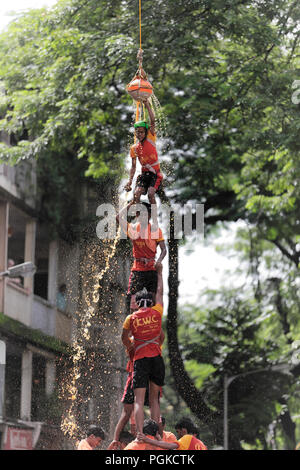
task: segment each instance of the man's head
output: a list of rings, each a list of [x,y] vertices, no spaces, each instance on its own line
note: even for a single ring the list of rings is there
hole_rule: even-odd
[[[144,289],[136,293],[135,297],[135,301],[139,308],[148,308],[154,305],[153,295],[150,291],[149,293],[146,288],[142,288]]]
[[[180,437],[182,437],[187,434],[194,434],[197,429],[193,423],[189,418],[182,418],[179,422],[175,424],[175,428],[177,433]]]
[[[146,226],[144,227],[145,229],[151,218],[151,204],[148,203],[143,201],[138,203],[136,208],[141,210],[137,210],[136,213],[136,217],[139,218],[139,222],[142,218],[142,222],[144,222]],[[141,205],[144,207],[139,207]],[[145,210],[146,208],[147,212]]]
[[[120,434],[119,439],[120,444],[121,442],[121,448],[120,450],[124,449],[134,438],[132,434],[130,432],[126,431],[123,430]]]
[[[136,136],[139,141],[142,142],[146,139],[148,131],[149,126],[147,122],[143,121],[139,121],[134,124],[134,125]]]
[[[101,442],[101,441],[105,439],[105,434],[103,430],[100,426],[90,425],[87,431],[87,439],[89,444],[94,448],[98,446]]]
[[[60,285],[59,288],[59,292],[61,293],[65,293],[66,291],[66,284],[64,283]]]
[[[147,209],[148,213],[148,219],[152,218],[151,217],[151,204],[146,202],[141,202],[142,205]]]
[[[159,430],[158,424],[154,420],[150,419],[146,419],[145,421],[144,419],[143,432],[146,435],[154,436],[155,437]]]

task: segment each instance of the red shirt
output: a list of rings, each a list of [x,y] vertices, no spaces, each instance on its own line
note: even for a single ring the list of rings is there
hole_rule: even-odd
[[[156,232],[151,232],[151,224],[148,224],[147,229],[142,232],[141,229],[141,224],[137,223],[136,225],[128,224],[128,228],[127,233],[129,237],[132,241],[133,247],[133,253],[134,261],[132,269],[134,271],[149,271],[155,270],[155,258],[156,254],[157,246],[159,242],[164,240],[160,227]]]
[[[161,355],[161,348],[159,344],[159,337],[161,329],[163,310],[163,306],[157,303],[154,307],[148,308],[143,308],[127,316],[123,325],[124,329],[130,330],[134,339],[135,351],[134,356],[134,360],[140,359],[144,357],[153,357]],[[152,340],[156,341],[148,344],[144,342]]]
[[[158,156],[156,148],[156,134],[152,134],[149,128],[146,139],[143,142],[139,142],[133,145],[130,150],[130,156],[133,158],[138,158],[142,167],[142,172],[150,171],[155,173],[159,173],[160,169],[160,165],[158,161]]]
[[[163,431],[163,433],[162,440],[166,442],[178,442],[175,435],[171,432],[167,431]]]
[[[177,441],[179,445],[179,447],[175,450],[207,450],[207,448],[203,442],[195,437],[191,435],[186,434],[181,438]]]

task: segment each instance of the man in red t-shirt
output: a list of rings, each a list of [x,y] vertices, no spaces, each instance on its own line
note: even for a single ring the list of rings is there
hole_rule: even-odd
[[[164,385],[165,369],[164,362],[161,353],[161,346],[163,334],[161,327],[162,323],[163,307],[163,289],[162,264],[157,267],[158,279],[156,297],[156,304],[154,305],[152,294],[148,292],[144,289],[136,294],[136,302],[140,309],[127,317],[123,325],[122,337],[122,341],[129,353],[133,348],[134,352],[133,362],[134,360],[133,386],[135,398],[134,411],[137,432],[142,433],[144,417],[144,402],[146,390],[149,383],[149,397],[150,417],[158,423],[160,422],[160,405],[157,399],[160,389]],[[130,338],[133,337],[133,344]]]
[[[151,204],[156,204],[155,193],[159,188],[163,179],[163,175],[160,171],[160,165],[156,148],[155,115],[148,101],[145,99],[144,104],[147,109],[150,119],[150,125],[145,121],[139,121],[134,124],[136,137],[138,142],[133,145],[130,150],[130,156],[132,160],[132,164],[129,175],[129,180],[125,187],[125,191],[131,191],[132,187],[132,181],[136,171],[136,160],[138,159],[141,165],[142,173],[138,176],[134,193],[134,202],[138,203],[142,194],[148,194],[148,199]]]
[[[135,203],[132,200],[126,207],[121,210],[116,219],[124,231],[132,241],[132,248],[134,260],[129,279],[127,295],[127,313],[137,310],[137,306],[135,302],[135,294],[145,288],[155,296],[157,288],[157,274],[156,267],[161,264],[167,252],[165,243],[161,229],[159,228],[154,232],[150,223],[151,215],[151,208],[150,204],[144,202],[136,206],[137,210],[140,205],[141,212],[137,211],[137,216],[135,224],[127,222],[127,216],[129,208]],[[158,246],[160,249],[160,254],[157,260],[155,260]]]

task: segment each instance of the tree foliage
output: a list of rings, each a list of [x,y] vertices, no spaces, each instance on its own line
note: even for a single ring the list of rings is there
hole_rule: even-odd
[[[299,266],[299,105],[292,100],[298,65],[300,3],[293,0],[159,0],[153,2],[145,0],[142,4],[142,47],[144,51],[144,67],[152,84],[167,124],[161,140],[161,156],[165,173],[165,193],[171,202],[197,201],[204,204],[206,225],[208,229],[219,221],[245,220],[252,229],[250,242],[249,234],[239,241],[240,247],[247,247],[256,288],[254,298],[240,301],[236,293],[220,308],[207,313],[207,319],[199,318],[191,335],[192,343],[186,342],[181,352],[177,334],[178,270],[170,273],[170,301],[168,323],[170,363],[176,377],[185,379],[185,387],[175,379],[182,395],[186,386],[194,399],[184,396],[188,403],[200,416],[205,409],[207,419],[221,419],[219,388],[222,369],[236,374],[246,366],[268,364],[281,358],[288,358],[298,338],[298,302],[294,292]],[[52,221],[60,234],[63,225],[78,224],[76,181],[92,178],[99,183],[102,195],[108,194],[107,186],[119,183],[126,164],[126,157],[132,137],[129,130],[134,118],[134,107],[125,87],[137,68],[136,53],[139,45],[138,2],[116,0],[113,5],[103,0],[61,0],[53,10],[34,10],[16,20],[0,38],[0,76],[2,91],[0,102],[0,130],[10,136],[12,146],[0,145],[0,161],[14,163],[23,158],[37,158],[41,193],[41,213]],[[247,417],[249,423],[259,421],[256,437],[262,440],[260,432],[275,413],[275,401],[285,390],[280,378],[272,376],[274,387],[261,384],[260,396],[268,392],[270,406]],[[206,357],[212,367],[217,367],[205,389],[212,391],[210,406],[194,384],[195,376],[185,369],[182,354],[199,363]],[[258,267],[262,256],[266,267],[272,274],[261,283]],[[213,340],[206,336],[197,344],[198,330],[204,322]],[[273,275],[274,258],[280,268],[287,265],[286,275]],[[269,313],[265,299],[274,307],[276,322]],[[250,395],[244,394],[243,399],[250,405]],[[176,267],[176,243],[172,263]],[[245,434],[245,439],[253,443],[252,437]],[[202,391],[205,378],[199,382]]]

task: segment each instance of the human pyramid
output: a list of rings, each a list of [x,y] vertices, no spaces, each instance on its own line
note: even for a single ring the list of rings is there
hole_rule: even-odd
[[[153,87],[147,80],[147,76],[141,65],[142,53],[140,48],[138,55],[140,66],[134,78],[126,89],[137,102],[135,129],[135,143],[130,147],[131,166],[129,173],[129,180],[125,186],[126,191],[132,191],[132,183],[136,170],[137,159],[141,166],[141,173],[137,177],[132,201],[117,215],[117,221],[132,242],[133,262],[130,275],[126,301],[127,316],[124,322],[121,339],[128,355],[127,371],[128,375],[122,399],[123,411],[115,429],[114,438],[108,449],[143,450],[175,449],[182,450],[206,449],[205,445],[196,437],[197,431],[191,420],[184,420],[174,425],[181,439],[177,440],[174,434],[163,430],[165,421],[160,412],[160,400],[165,377],[165,367],[162,355],[162,347],[165,337],[162,327],[163,303],[163,289],[162,262],[167,253],[166,247],[162,232],[158,225],[157,215],[156,194],[160,187],[163,179],[156,147],[155,113],[149,102]],[[139,105],[148,112],[150,123],[145,119],[139,120]],[[126,220],[131,206],[135,206],[135,219],[131,224]],[[151,419],[144,420],[144,406],[149,406]],[[131,425],[131,433],[124,434],[123,429],[129,420]],[[148,195],[148,202],[141,202],[141,195]],[[158,246],[160,250],[158,260],[156,256]]]
[[[165,418],[161,416],[160,403],[165,376],[165,367],[162,355],[162,347],[165,337],[162,327],[163,305],[163,289],[162,262],[167,253],[166,247],[162,232],[158,225],[157,215],[156,194],[161,185],[163,178],[156,148],[155,114],[149,102],[152,88],[142,67],[142,52],[140,48],[138,54],[140,65],[134,78],[126,88],[137,103],[136,121],[134,125],[135,131],[135,142],[130,149],[130,155],[132,162],[129,172],[129,179],[124,189],[128,192],[132,190],[132,185],[138,159],[141,165],[141,173],[137,178],[132,201],[117,214],[117,221],[132,242],[133,263],[130,274],[126,302],[126,310],[127,316],[123,324],[121,339],[128,357],[127,368],[128,375],[122,398],[123,409],[115,430],[113,439],[107,450],[206,450],[207,448],[198,437],[198,431],[189,418],[185,418],[174,425],[179,438],[172,433],[164,430]],[[106,436],[101,428],[93,427],[85,440],[81,440],[78,450],[93,450]],[[149,124],[146,119],[140,120],[139,107],[147,110],[150,121]],[[144,420],[144,405],[150,408],[150,419]],[[130,224],[127,219],[130,212],[136,217]],[[148,195],[148,202],[141,202],[141,195]],[[123,431],[128,422],[130,422],[130,432]],[[158,246],[160,250],[158,259],[156,259]]]

